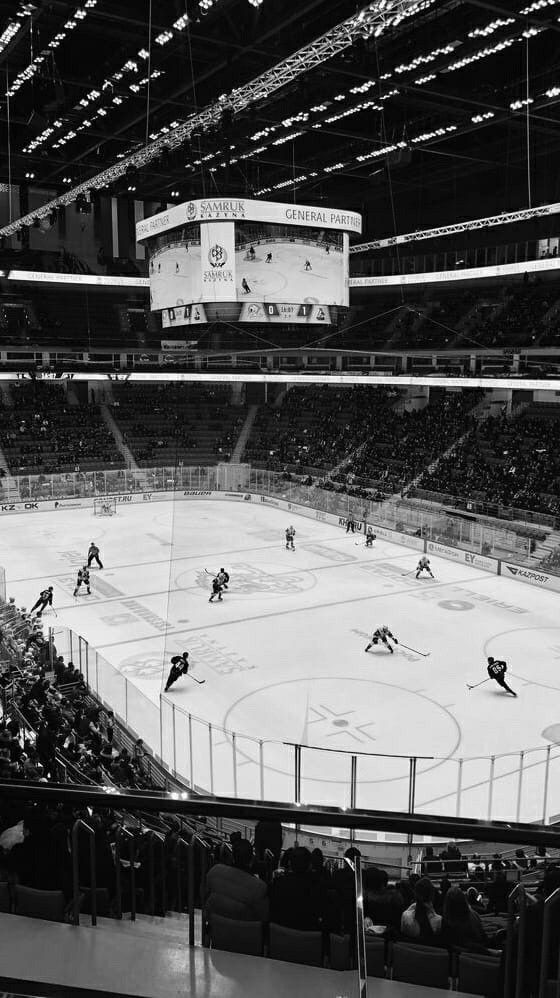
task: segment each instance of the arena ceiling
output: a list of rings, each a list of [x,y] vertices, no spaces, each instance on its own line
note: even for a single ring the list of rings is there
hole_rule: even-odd
[[[407,0],[410,15],[380,31],[366,30],[341,52],[303,67],[296,77],[237,113],[228,105],[231,91],[252,81],[371,4],[349,0],[30,0],[0,0],[0,55],[1,101],[0,182],[44,187],[55,197],[91,180],[147,145],[157,144],[158,152],[144,168],[129,170],[108,188],[118,196],[164,202],[217,194],[242,194],[314,204],[328,203],[365,212],[367,233],[379,235],[560,199],[556,161],[560,145],[560,0]],[[165,138],[221,98],[223,109],[219,122],[196,130],[176,148]]]

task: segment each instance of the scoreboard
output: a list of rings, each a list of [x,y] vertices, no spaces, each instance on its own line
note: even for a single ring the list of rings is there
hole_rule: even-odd
[[[229,321],[248,323],[273,324],[309,324],[328,325],[335,321],[332,308],[314,303],[245,302],[238,305],[222,305],[219,311],[215,307],[201,304],[184,305],[162,310],[162,323],[164,330],[179,326],[193,326],[215,321],[220,318]]]
[[[178,205],[137,224],[137,239],[146,243],[149,265],[151,310],[160,312],[164,329],[222,321],[268,324],[294,323],[328,325],[336,321],[339,309],[349,306],[348,274],[349,232],[361,232],[361,217],[355,213],[242,199],[213,198]]]

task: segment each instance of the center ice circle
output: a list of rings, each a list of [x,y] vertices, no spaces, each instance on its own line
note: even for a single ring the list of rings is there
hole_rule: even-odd
[[[335,750],[339,752],[431,757],[418,761],[418,772],[428,772],[455,754],[461,741],[461,730],[454,716],[443,706],[424,694],[379,681],[340,676],[318,677],[311,676],[267,685],[252,691],[235,701],[226,712],[221,723],[226,730],[244,733],[264,741],[264,760],[267,769],[287,775],[293,772],[293,751],[286,743]],[[350,764],[349,757],[304,750],[302,765],[304,777],[327,783],[345,782]],[[364,758],[359,763],[361,783],[380,783],[408,777],[408,759]],[[242,738],[237,740],[237,755],[252,762],[258,762],[258,745]]]

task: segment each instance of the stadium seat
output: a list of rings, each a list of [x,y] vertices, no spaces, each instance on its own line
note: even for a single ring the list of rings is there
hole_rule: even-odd
[[[100,917],[113,917],[113,911],[109,891],[105,888],[97,888],[95,896],[96,898],[96,914]],[[82,896],[82,901],[80,907],[80,912],[84,914],[91,914],[91,890],[87,887],[80,887],[79,889]]]
[[[501,962],[499,957],[481,954],[461,953],[458,960],[458,989],[469,994],[486,996],[486,998],[496,998],[500,993],[500,972]]]
[[[323,966],[323,952],[322,933],[318,931],[300,931],[271,923],[269,939],[269,957],[290,962],[315,966]]]
[[[15,895],[14,912],[19,915],[60,922],[65,921],[66,900],[62,891],[43,891],[19,885],[15,886]]]
[[[366,935],[366,966],[367,976],[372,977],[385,977],[386,971],[386,940],[381,937],[374,937],[368,938]]]
[[[342,971],[352,969],[352,945],[350,935],[345,934],[329,933],[329,964],[331,969]]]
[[[233,919],[217,914],[212,914],[209,919],[210,933],[210,940],[212,948],[254,956],[263,956],[264,929],[263,923],[259,921],[246,921]]]
[[[434,947],[397,942],[393,945],[392,958],[392,980],[431,987],[449,989],[449,956],[448,951]]]
[[[0,885],[0,912],[6,913],[11,911],[11,901],[10,888],[8,882],[2,882]]]

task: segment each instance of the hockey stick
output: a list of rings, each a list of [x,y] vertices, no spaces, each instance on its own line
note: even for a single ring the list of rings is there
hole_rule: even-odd
[[[193,680],[195,682],[199,684],[201,684],[205,683],[206,680],[203,679],[201,680],[198,679],[189,673],[187,673],[187,676]]]
[[[404,573],[401,573],[401,577],[405,577],[412,574],[417,570],[415,569],[414,569]]]
[[[488,681],[492,677],[487,677],[487,678],[476,684],[471,685],[467,683],[466,685],[469,691],[479,686]]]
[[[422,652],[416,649],[410,647],[401,642],[400,641],[400,645],[408,650],[412,651],[414,653],[418,654],[423,657],[428,657],[432,654],[430,652],[426,653],[422,653]]]

